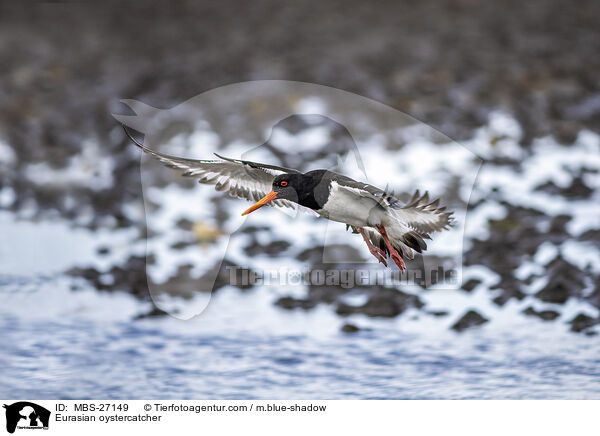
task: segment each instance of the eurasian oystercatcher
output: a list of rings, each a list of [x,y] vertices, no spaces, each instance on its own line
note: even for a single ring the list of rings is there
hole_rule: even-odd
[[[439,207],[439,199],[431,202],[427,192],[421,196],[418,190],[404,206],[392,193],[328,170],[320,169],[302,173],[293,169],[224,157],[214,153],[220,160],[196,160],[167,155],[149,149],[132,137],[124,126],[125,134],[140,148],[167,166],[183,171],[182,176],[197,177],[200,183],[213,184],[218,191],[228,191],[231,196],[257,202],[241,214],[246,215],[266,205],[293,208],[299,206],[313,210],[319,215],[333,221],[344,223],[356,233],[360,233],[373,256],[386,266],[388,254],[403,272],[406,267],[403,259],[414,259],[413,249],[420,253],[428,247],[423,239],[430,239],[430,233],[443,230],[452,225],[452,212],[446,212],[444,207]]]

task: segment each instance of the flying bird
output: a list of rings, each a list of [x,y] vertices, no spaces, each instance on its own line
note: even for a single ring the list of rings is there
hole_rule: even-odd
[[[390,257],[403,272],[406,268],[404,259],[414,259],[414,251],[421,253],[428,248],[424,239],[431,239],[430,233],[446,229],[452,225],[452,212],[446,212],[446,207],[439,207],[439,199],[431,202],[427,191],[422,195],[417,190],[408,203],[404,204],[391,193],[373,186],[325,169],[312,170],[305,173],[292,169],[249,161],[229,158],[214,154],[221,160],[195,160],[168,155],[151,150],[138,141],[123,127],[130,140],[145,152],[151,155],[167,166],[182,171],[183,176],[196,177],[200,183],[214,185],[217,191],[228,191],[231,196],[257,202],[241,214],[246,215],[266,205],[293,208],[307,208],[330,220],[344,223],[362,236],[371,254],[387,267],[387,258]]]

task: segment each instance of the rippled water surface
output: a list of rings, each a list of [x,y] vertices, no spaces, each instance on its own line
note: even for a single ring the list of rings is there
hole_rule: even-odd
[[[409,317],[392,321],[374,321],[359,317],[352,320],[366,329],[354,334],[345,334],[338,331],[342,321],[327,308],[309,312],[285,312],[273,306],[271,291],[265,288],[249,296],[229,287],[216,295],[200,317],[186,322],[172,318],[130,320],[150,307],[124,294],[99,294],[92,290],[71,291],[64,289],[64,280],[32,284],[39,290],[4,298],[12,307],[3,306],[0,328],[3,333],[3,351],[0,357],[3,374],[0,383],[0,396],[15,398],[148,398],[285,399],[296,398],[347,399],[554,398],[600,398],[600,344],[595,340],[566,332],[562,326],[497,322],[458,335],[435,323]],[[4,282],[1,289],[6,290],[11,284]]]

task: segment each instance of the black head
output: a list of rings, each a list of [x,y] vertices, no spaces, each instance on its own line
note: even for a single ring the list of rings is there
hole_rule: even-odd
[[[322,181],[325,170],[316,170],[305,174],[299,173],[288,173],[279,175],[274,178],[272,185],[272,191],[243,213],[245,215],[263,206],[273,200],[282,199],[297,203],[303,206],[317,210],[326,202],[328,194],[327,187]]]
[[[274,180],[272,186],[273,192],[277,193],[277,198],[284,199],[294,202],[311,209],[318,210],[325,204],[328,199],[330,178],[328,176],[333,174],[325,170],[315,170],[305,173],[288,173],[277,176]]]
[[[301,194],[303,191],[303,174],[283,174],[276,177],[275,178],[272,184],[272,190],[277,193],[277,198],[289,200],[297,203]]]

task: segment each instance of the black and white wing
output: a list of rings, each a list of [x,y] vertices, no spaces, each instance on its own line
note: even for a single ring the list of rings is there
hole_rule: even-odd
[[[414,258],[413,250],[420,253],[427,249],[427,245],[424,239],[430,239],[430,233],[446,229],[452,225],[452,212],[446,212],[446,207],[439,207],[439,200],[430,201],[429,196],[427,192],[423,195],[417,190],[409,202],[404,205],[394,194],[365,183],[360,182],[344,177],[336,177],[344,183],[338,189],[344,189],[356,196],[364,197],[372,199],[374,203],[387,210],[389,214],[395,218],[395,224],[388,231],[393,235],[392,242],[403,258],[410,259]],[[388,250],[379,232],[369,228],[365,228],[367,236],[373,244],[388,254]]]
[[[215,154],[220,160],[199,160],[183,158],[160,153],[149,149],[132,137],[128,130],[124,127],[125,132],[129,139],[141,149],[167,166],[182,171],[182,175],[188,177],[196,177],[200,183],[215,185],[215,189],[219,191],[227,191],[232,196],[256,202],[265,196],[272,188],[272,183],[275,177],[280,174],[298,172],[294,170],[272,165],[268,165],[242,160],[226,158]],[[266,204],[280,207],[297,208],[298,204],[285,200],[274,200]]]
[[[446,207],[439,207],[439,198],[431,202],[427,191],[421,196],[418,189],[409,202],[405,205],[399,208],[394,208],[395,215],[409,227],[414,230],[423,235],[427,235],[430,233],[446,229],[452,225],[452,212],[446,212]]]
[[[446,212],[446,207],[439,207],[439,198],[431,202],[427,191],[421,196],[418,189],[405,206],[392,192],[385,191],[369,184],[356,181],[345,176],[336,175],[336,179],[341,182],[340,187],[358,196],[370,198],[376,202],[382,207],[391,211],[396,218],[412,230],[416,231],[420,234],[426,236],[430,233],[446,229],[452,225],[452,212]]]

